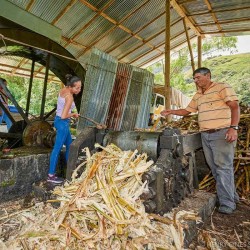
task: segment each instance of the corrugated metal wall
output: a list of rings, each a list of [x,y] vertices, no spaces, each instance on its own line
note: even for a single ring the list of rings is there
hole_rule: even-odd
[[[107,54],[96,49],[91,52],[87,65],[87,68],[81,105],[80,114],[90,118],[100,123],[106,124],[110,128],[117,130],[124,130],[128,131],[137,128],[146,128],[148,123],[150,111],[150,105],[152,93],[154,77],[151,73],[144,69],[137,68],[127,64],[118,63],[117,60]],[[82,130],[85,126],[94,125],[82,118],[80,118],[77,129]]]
[[[88,61],[83,93],[81,104],[80,115],[88,117],[100,123],[106,123],[110,99],[115,80],[117,67],[118,63],[116,59],[109,55],[94,48],[91,53],[90,57]],[[77,131],[82,130],[85,126],[94,125],[82,118],[80,118],[78,124]]]
[[[143,70],[143,76],[142,91],[139,109],[139,113],[138,113],[136,122],[135,127],[138,128],[147,128],[148,126],[149,117],[150,111],[151,102],[153,89],[154,79],[154,75],[151,73],[145,70]]]
[[[108,128],[112,128],[115,130],[120,130],[124,109],[125,106],[127,93],[129,88],[132,74],[133,67],[130,65],[126,64],[118,63],[116,77],[114,86],[110,103],[109,112],[108,116],[107,123]]]
[[[153,81],[154,79],[152,74],[145,70],[139,68],[133,67],[132,77],[129,90],[127,95],[126,104],[124,112],[121,126],[121,130],[130,131],[128,130],[133,130],[136,128],[146,128],[148,123],[150,111],[150,105],[152,93],[153,85]]]

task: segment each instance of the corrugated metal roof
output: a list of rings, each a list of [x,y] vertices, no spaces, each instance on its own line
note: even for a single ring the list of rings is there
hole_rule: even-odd
[[[63,46],[84,65],[88,52],[92,48],[96,48],[107,53],[116,58],[121,62],[141,67],[160,56],[164,55],[165,30],[165,0],[66,0],[8,0],[14,4],[62,30],[62,34],[61,45]],[[203,36],[207,35],[224,36],[250,34],[250,0],[229,0],[225,1],[217,0],[170,0],[171,7],[170,14],[171,24],[170,39],[171,49],[177,49],[187,43],[187,39],[182,19],[185,17],[188,29],[189,38],[193,38],[199,34]],[[0,71],[4,60],[0,56]]]

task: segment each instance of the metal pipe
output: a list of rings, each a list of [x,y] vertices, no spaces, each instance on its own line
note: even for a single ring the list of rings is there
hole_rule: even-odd
[[[33,80],[34,70],[35,64],[35,60],[32,60],[32,64],[31,69],[30,79],[28,93],[26,107],[26,112],[25,112],[27,116],[29,113],[30,103],[31,95]]]
[[[44,113],[45,105],[46,97],[47,85],[48,77],[50,62],[50,54],[47,55],[46,65],[46,69],[44,83],[43,93],[41,106],[40,119],[44,119]]]

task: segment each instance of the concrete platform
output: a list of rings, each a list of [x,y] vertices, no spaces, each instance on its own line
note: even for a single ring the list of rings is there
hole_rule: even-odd
[[[21,147],[13,149],[6,153],[0,152],[0,203],[6,201],[11,200],[22,197],[29,194],[33,191],[33,184],[38,182],[42,180],[46,180],[48,172],[49,164],[49,160],[51,149],[47,148],[25,147]],[[59,159],[57,169],[59,176],[64,167],[64,161],[63,153],[61,153]]]
[[[178,211],[183,210],[189,211],[192,210],[198,213],[202,220],[204,222],[208,220],[214,209],[216,201],[216,195],[211,193],[196,190],[193,194],[183,200],[176,210]],[[195,221],[189,221],[188,224],[188,229],[185,230],[185,234],[184,247],[187,248],[193,240],[198,234],[198,227],[196,223]],[[202,227],[203,223],[199,226],[200,227]]]

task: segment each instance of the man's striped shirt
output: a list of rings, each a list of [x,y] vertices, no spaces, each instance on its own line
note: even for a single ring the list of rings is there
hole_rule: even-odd
[[[223,83],[217,83],[213,82],[210,86],[203,94],[200,88],[194,96],[186,109],[188,111],[194,113],[198,111],[198,120],[201,131],[212,129],[216,129],[228,127],[231,125],[231,111],[229,107],[225,102],[232,101],[238,101],[238,98],[235,92],[229,84]]]

